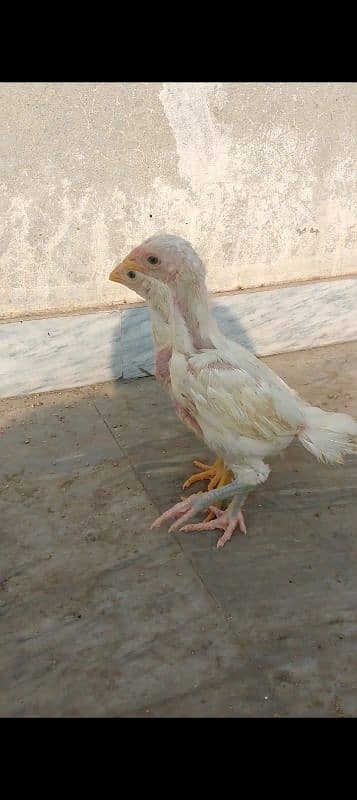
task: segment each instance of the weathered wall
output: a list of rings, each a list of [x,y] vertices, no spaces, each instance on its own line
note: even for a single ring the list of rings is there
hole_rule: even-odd
[[[209,287],[213,292],[357,272],[357,206],[356,183],[357,130],[357,83],[295,84],[215,83],[15,84],[0,85],[1,145],[1,283],[0,312],[3,316],[106,305],[114,301],[136,301],[136,296],[125,288],[108,282],[108,273],[115,261],[144,237],[162,229],[188,237],[207,262]]]

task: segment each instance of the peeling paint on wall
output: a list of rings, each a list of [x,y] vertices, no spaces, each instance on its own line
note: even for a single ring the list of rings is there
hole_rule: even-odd
[[[188,237],[206,261],[209,289],[218,291],[349,274],[357,271],[357,211],[356,178],[357,134],[357,84],[283,84],[209,83],[13,84],[0,86],[1,148],[0,280],[2,285],[0,312],[3,316],[108,305],[112,302],[137,302],[137,296],[125,288],[108,283],[108,274],[114,262],[143,238],[162,229]]]
[[[226,288],[273,283],[290,279],[296,280],[338,274],[341,267],[346,271],[357,271],[357,226],[356,179],[352,156],[341,157],[350,151],[357,156],[356,140],[351,134],[351,125],[337,130],[340,150],[333,149],[336,140],[330,141],[327,153],[324,126],[327,122],[327,113],[336,97],[321,85],[321,102],[326,107],[321,121],[306,131],[310,109],[306,108],[306,118],[298,120],[292,105],[298,98],[287,85],[274,114],[269,112],[270,100],[279,100],[279,90],[268,86],[259,100],[263,112],[252,137],[245,132],[246,109],[235,86],[233,92],[236,111],[233,124],[224,122],[225,105],[232,105],[232,89],[220,84],[171,84],[166,84],[160,96],[176,140],[180,174],[191,190],[186,200],[192,207],[191,217],[195,217],[194,209],[200,209],[190,234],[204,252],[210,264],[221,264],[220,275],[209,274],[212,289],[221,289],[222,276]],[[351,95],[350,115],[355,131],[357,123],[357,108]],[[283,106],[288,93],[292,113],[284,112]],[[308,99],[310,90],[306,85],[305,95]],[[351,93],[357,99],[355,85]]]

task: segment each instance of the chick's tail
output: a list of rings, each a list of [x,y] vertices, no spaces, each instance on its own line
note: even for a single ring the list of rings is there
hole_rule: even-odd
[[[298,438],[302,445],[319,460],[328,463],[343,463],[344,456],[350,454],[357,455],[357,424],[352,417],[346,414],[323,411],[320,407],[304,406],[305,422],[298,434]]]

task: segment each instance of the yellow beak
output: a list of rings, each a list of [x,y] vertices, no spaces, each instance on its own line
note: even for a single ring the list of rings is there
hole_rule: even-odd
[[[132,270],[140,271],[139,270],[138,264],[133,256],[129,255],[120,263],[113,269],[109,276],[109,280],[115,282],[120,282],[120,277],[131,269]]]

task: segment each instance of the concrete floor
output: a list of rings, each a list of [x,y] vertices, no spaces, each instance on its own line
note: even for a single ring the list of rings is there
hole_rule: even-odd
[[[149,531],[149,523],[182,495],[180,485],[191,469],[192,458],[210,456],[176,418],[168,399],[153,379],[147,378],[37,396],[2,401],[0,616],[1,620],[0,678],[0,716],[355,716],[357,712],[357,597],[356,574],[357,510],[357,459],[351,459],[341,468],[323,467],[299,446],[292,446],[283,460],[275,459],[268,483],[249,497],[246,508],[249,536],[236,536],[222,551],[215,548],[219,532],[168,535],[167,530]],[[357,343],[264,359],[303,396],[322,407],[357,414]]]

